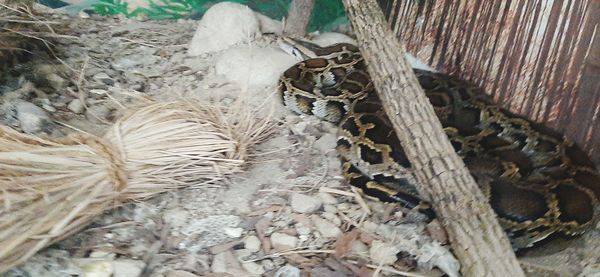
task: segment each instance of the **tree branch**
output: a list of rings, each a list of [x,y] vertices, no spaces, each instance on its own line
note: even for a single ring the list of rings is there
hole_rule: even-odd
[[[375,0],[344,0],[348,16],[354,29],[370,75],[398,136],[414,169],[419,184],[416,188],[425,199],[430,199],[439,218],[449,235],[452,248],[462,264],[462,273],[466,276],[525,276],[493,211],[460,157],[454,151],[433,109],[404,57],[405,51],[385,22],[384,16]]]
[[[284,34],[294,37],[300,37],[305,35],[307,26],[309,22],[314,3],[314,0],[293,0],[290,7],[286,21],[284,29]]]

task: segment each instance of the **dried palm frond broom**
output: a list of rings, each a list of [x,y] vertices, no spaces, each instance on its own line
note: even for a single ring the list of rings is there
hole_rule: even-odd
[[[133,112],[116,122],[103,138],[87,134],[78,134],[59,140],[50,140],[20,133],[6,127],[0,128],[0,273],[23,262],[41,249],[70,235],[86,226],[96,215],[132,200],[144,199],[173,188],[188,186],[198,186],[218,180],[230,174],[240,171],[248,154],[246,149],[263,138],[271,130],[272,124],[266,119],[257,119],[248,112],[226,113],[220,108],[186,102],[171,102],[167,103],[153,103]]]

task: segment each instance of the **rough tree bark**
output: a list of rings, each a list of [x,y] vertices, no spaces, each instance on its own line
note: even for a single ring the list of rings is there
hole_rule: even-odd
[[[314,0],[293,0],[290,6],[284,29],[284,34],[294,37],[300,37],[305,35],[307,26],[309,22],[312,9],[314,4]]]
[[[462,273],[466,276],[525,276],[493,211],[459,156],[454,151],[433,109],[404,57],[405,50],[389,28],[380,9],[375,0],[344,0],[346,9],[356,35],[370,75],[398,136],[410,161],[414,167],[417,179],[421,183],[417,188],[420,194],[431,201],[438,216],[449,235],[452,248],[462,264]]]

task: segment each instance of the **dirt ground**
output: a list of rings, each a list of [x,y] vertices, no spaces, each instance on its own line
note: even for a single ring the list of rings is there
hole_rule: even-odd
[[[244,88],[215,73],[215,64],[221,53],[190,57],[185,54],[198,23],[193,20],[156,22],[102,17],[70,18],[57,17],[69,23],[71,38],[61,39],[56,49],[57,56],[63,61],[36,59],[21,66],[25,69],[16,81],[3,88],[3,106],[17,100],[33,103],[51,120],[41,121],[41,128],[59,136],[73,131],[65,125],[100,135],[118,116],[118,107],[113,100],[128,101],[126,93],[141,93],[159,100],[197,98],[228,104],[244,91],[257,100],[253,103],[263,103],[265,99],[274,107],[278,130],[265,142],[257,146],[245,172],[226,181],[201,188],[175,190],[146,201],[129,204],[107,212],[79,233],[38,253],[26,263],[8,272],[5,276],[179,276],[370,276],[442,276],[444,271],[451,277],[457,269],[443,232],[436,221],[428,224],[415,215],[397,205],[380,203],[353,192],[340,176],[340,163],[335,152],[335,126],[321,122],[314,118],[295,115],[283,108],[275,94],[275,86],[258,89]],[[598,226],[582,236],[572,239],[557,239],[521,253],[522,266],[533,276],[600,276],[600,231]],[[22,89],[27,80],[44,92],[15,95],[7,92]],[[275,45],[272,37],[264,36],[253,42],[253,47]],[[77,86],[88,93],[83,97],[89,106],[86,110],[79,101],[81,95],[75,92]],[[4,124],[20,125],[19,118],[3,115]]]

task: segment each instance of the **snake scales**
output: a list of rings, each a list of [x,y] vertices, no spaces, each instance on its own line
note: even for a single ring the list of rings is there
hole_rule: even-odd
[[[598,216],[595,212],[600,196],[600,176],[593,164],[582,150],[555,132],[495,106],[481,89],[445,75],[414,69],[415,73],[456,151],[462,158],[494,210],[515,249],[529,247],[555,233],[570,235],[582,234]],[[367,194],[388,202],[398,202],[408,208],[417,208],[432,217],[431,211],[420,198],[414,186],[415,180],[411,172],[411,166],[374,90],[358,48],[350,44],[337,44],[322,48],[301,41],[302,50],[292,49],[308,58],[286,70],[280,79],[279,88],[284,104],[296,113],[313,115],[339,125],[337,148],[343,162],[344,177],[347,181]]]

